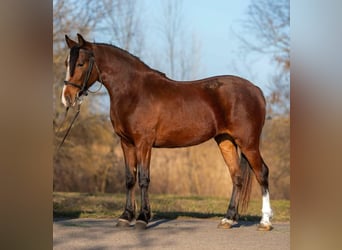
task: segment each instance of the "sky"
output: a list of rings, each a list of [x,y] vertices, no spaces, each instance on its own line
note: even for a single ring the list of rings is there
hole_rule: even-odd
[[[200,52],[201,58],[200,62],[201,68],[198,75],[198,79],[218,75],[237,75],[249,80],[261,88],[267,96],[268,92],[268,85],[270,81],[270,77],[276,66],[270,63],[270,55],[262,56],[245,61],[241,51],[241,42],[234,33],[241,34],[241,21],[247,18],[246,13],[251,0],[242,0],[238,1],[234,0],[186,0],[182,2],[182,26],[190,33],[195,35],[196,39],[200,45]],[[144,25],[145,48],[152,51],[159,47],[160,53],[163,41],[158,32],[158,21],[163,19],[163,4],[166,0],[138,0],[139,4],[141,5],[142,21]],[[145,56],[140,54],[140,58],[151,67],[164,72],[165,70],[159,68],[154,65],[150,54],[146,50]],[[96,40],[107,42],[109,39],[104,36],[102,41],[102,37],[97,37]]]
[[[243,0],[239,1],[233,0],[185,0],[182,4],[183,16],[183,23],[187,30],[194,33],[200,44],[201,60],[202,69],[198,78],[202,78],[217,75],[233,74],[246,78],[263,89],[267,95],[267,86],[272,72],[276,67],[270,63],[270,55],[266,55],[257,59],[251,60],[246,66],[243,62],[243,56],[241,53],[241,43],[234,32],[238,33],[241,29],[241,21],[246,18],[247,8],[251,0]],[[143,0],[143,5],[148,14],[146,17],[151,19],[148,23],[153,23],[157,20],[161,19],[162,0],[153,1],[149,0]],[[153,43],[157,43],[158,39],[153,39]]]

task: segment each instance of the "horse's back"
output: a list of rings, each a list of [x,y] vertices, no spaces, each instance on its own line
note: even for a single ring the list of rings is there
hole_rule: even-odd
[[[226,75],[228,76],[220,76],[203,79],[199,84],[203,91],[210,99],[212,108],[216,111],[216,119],[219,124],[219,129],[226,129],[232,126],[239,126],[245,123],[254,123],[263,124],[265,116],[265,105],[266,107],[265,99],[261,90],[249,81],[241,77]]]

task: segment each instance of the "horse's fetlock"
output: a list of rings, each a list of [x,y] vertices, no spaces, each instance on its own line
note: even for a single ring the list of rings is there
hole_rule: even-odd
[[[151,217],[151,212],[149,211],[141,211],[137,219],[138,220],[145,221],[147,224],[150,219]]]

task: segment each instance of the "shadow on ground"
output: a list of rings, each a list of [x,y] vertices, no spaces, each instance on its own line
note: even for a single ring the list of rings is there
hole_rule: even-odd
[[[155,228],[163,224],[166,224],[178,218],[173,218],[175,219],[154,219],[148,224],[146,229],[150,229]],[[237,224],[233,225],[232,228],[247,227],[254,226],[258,224],[259,224],[259,220],[247,221],[243,220],[239,220]],[[207,217],[202,217],[198,219],[202,219]],[[219,224],[219,221],[216,223]],[[133,227],[134,227],[134,225],[130,226]]]
[[[219,213],[209,213],[189,212],[179,211],[171,212],[157,211],[153,211],[153,218],[156,219],[176,219],[180,217],[197,218],[201,219],[202,218],[222,218],[226,215],[225,214]],[[260,221],[261,217],[260,216],[250,215],[241,215],[239,219],[239,221],[249,221],[251,222],[256,221]]]

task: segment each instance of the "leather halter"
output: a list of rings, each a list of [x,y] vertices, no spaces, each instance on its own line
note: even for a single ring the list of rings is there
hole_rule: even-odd
[[[95,61],[95,59],[93,53],[85,50],[90,56],[89,61],[89,66],[87,70],[86,75],[82,84],[82,85],[77,84],[66,80],[64,81],[65,85],[70,85],[79,89],[81,90],[78,92],[77,101],[77,111],[68,128],[64,136],[55,153],[57,153],[60,149],[61,148],[73,125],[80,112],[81,102],[80,98],[83,94],[86,96],[88,95],[88,91],[91,93],[95,93],[99,91],[102,87],[103,83],[99,69]],[[96,69],[99,76],[99,80],[101,84],[99,88],[94,92],[93,92],[87,89],[90,87],[87,86],[94,64]],[[66,120],[66,119],[69,108],[68,106],[66,109],[65,116],[62,123],[60,124],[57,134]]]
[[[95,65],[99,75],[100,73],[96,64],[95,61],[93,54],[90,51],[89,65],[87,70],[86,75],[83,81],[82,85],[77,84],[66,80],[64,80],[64,84],[67,85],[69,85],[77,88],[81,90],[78,93],[78,97],[82,96],[84,94],[86,97],[88,94],[88,84],[87,84],[90,78],[91,73],[94,65],[95,63]]]

